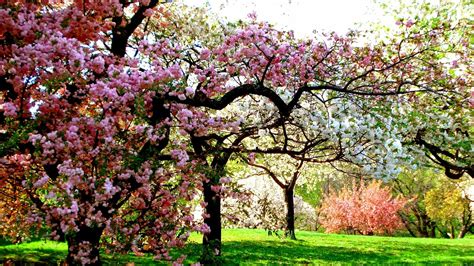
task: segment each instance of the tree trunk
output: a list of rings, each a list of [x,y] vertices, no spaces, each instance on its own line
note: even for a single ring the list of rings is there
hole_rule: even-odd
[[[404,216],[405,215],[400,215],[401,220],[405,227],[412,237],[417,237],[417,236],[413,230],[412,230],[410,222],[408,217]]]
[[[206,156],[209,155],[204,152],[203,147],[205,144],[205,140],[195,136],[191,136],[191,141],[198,158],[200,158],[205,166],[212,172],[212,176],[207,176],[210,180],[203,183],[203,194],[206,205],[205,209],[206,215],[204,222],[209,228],[211,230],[203,235],[203,250],[200,262],[204,264],[220,264],[221,248],[221,199],[217,192],[213,191],[212,188],[215,185],[220,185],[219,179],[225,174],[225,167],[232,153],[230,152],[219,154],[214,154],[211,165],[209,165]],[[243,139],[239,138],[233,144],[237,144]]]
[[[293,188],[289,187],[285,187],[285,199],[287,210],[286,216],[286,220],[287,224],[285,233],[286,237],[290,237],[290,239],[295,240],[296,240],[295,231],[295,221],[294,200],[294,193]]]
[[[456,238],[455,237],[455,228],[453,224],[451,222],[450,230],[451,228],[450,237],[452,239]]]
[[[431,221],[429,223],[429,229],[430,227],[429,233],[429,237],[434,238],[436,237],[436,226],[435,222]]]
[[[436,237],[436,226],[435,222],[433,222],[427,214],[423,212],[423,213],[421,216],[424,231],[422,236],[425,237],[429,237],[433,238]]]
[[[461,229],[458,235],[458,238],[464,238],[465,235],[469,232],[470,226],[471,225],[468,225],[464,224],[461,228]]]
[[[436,227],[443,238],[450,238],[448,233],[447,230],[446,228],[446,231],[442,230],[443,229],[438,226],[436,226]]]
[[[206,209],[206,213],[208,216],[204,219],[204,223],[210,227],[210,232],[203,235],[203,253],[201,259],[201,263],[206,264],[215,264],[218,259],[217,257],[221,255],[221,198],[216,192],[211,189],[212,184],[212,181],[204,183],[204,200],[207,204]]]
[[[68,254],[65,262],[69,265],[102,265],[100,258],[99,251],[99,244],[103,228],[80,227],[78,232],[72,234],[67,236],[66,237],[68,245]]]
[[[464,210],[462,220],[462,226],[458,235],[458,238],[463,238],[471,229],[471,227],[474,227],[474,223],[472,223],[472,218],[471,201],[468,201],[464,206]]]

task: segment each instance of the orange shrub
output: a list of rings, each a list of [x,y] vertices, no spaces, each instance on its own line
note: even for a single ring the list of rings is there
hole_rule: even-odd
[[[399,197],[394,198],[391,193],[389,188],[381,186],[382,182],[374,180],[367,185],[362,184],[351,188],[344,188],[338,192],[334,191],[324,198],[320,213],[320,222],[327,232],[339,232],[343,231],[350,232],[355,232],[366,235],[379,234],[391,234],[402,226],[402,221],[397,213],[403,208],[407,201],[406,199]]]

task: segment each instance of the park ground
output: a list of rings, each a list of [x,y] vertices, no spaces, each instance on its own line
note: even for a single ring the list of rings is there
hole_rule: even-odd
[[[287,265],[328,264],[364,263],[375,264],[441,264],[474,265],[474,238],[456,239],[437,239],[402,237],[386,237],[314,233],[316,232],[297,231],[298,240],[294,241],[280,238],[276,236],[268,236],[264,230],[248,229],[225,229],[223,233],[223,265],[252,264],[283,264]],[[15,261],[17,265],[45,265],[58,264],[65,258],[67,250],[67,244],[49,241],[36,241],[17,245],[5,243],[0,244],[0,262]],[[130,255],[118,255],[102,254],[104,265],[124,265],[132,261],[135,265],[151,265],[162,264],[152,260],[152,256],[137,257]],[[175,255],[179,253],[187,255],[186,264],[197,262],[201,251],[200,236],[196,234],[191,236],[189,243],[184,250],[174,251]]]

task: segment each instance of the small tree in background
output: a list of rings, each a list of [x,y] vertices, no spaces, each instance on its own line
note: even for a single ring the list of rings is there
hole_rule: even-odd
[[[357,186],[355,185],[351,188],[346,187],[338,192],[334,191],[324,198],[320,213],[320,222],[327,232],[340,232],[342,231],[359,233],[364,235],[383,234],[391,234],[403,225],[397,213],[406,205],[407,200],[401,197],[393,197],[388,187],[382,187],[382,182],[374,180],[366,186],[362,182]]]
[[[428,192],[425,197],[425,204],[428,215],[440,225],[444,226],[446,228],[444,232],[442,227],[438,226],[440,233],[451,238],[455,238],[457,233],[457,238],[463,238],[467,232],[469,232],[474,226],[472,218],[472,211],[470,208],[470,199],[456,183],[452,182],[446,182],[434,188]]]
[[[448,182],[447,178],[440,172],[440,173],[428,168],[420,168],[416,170],[405,170],[396,178],[391,181],[393,193],[411,199],[400,214],[400,217],[408,232],[414,237],[436,237],[436,228],[440,226],[428,214],[426,208],[425,199],[426,193],[442,182]]]
[[[287,226],[287,211],[283,211],[287,206],[285,195],[285,191],[281,191],[281,187],[277,184],[269,181],[266,173],[258,172],[237,181],[242,186],[241,190],[248,193],[247,198],[238,200],[228,197],[223,200],[223,206],[222,213],[224,217],[224,226],[229,227],[259,228],[267,230],[270,235],[280,230],[286,230]],[[295,228],[303,230],[313,230],[317,222],[316,210],[296,194],[293,200],[294,224]]]

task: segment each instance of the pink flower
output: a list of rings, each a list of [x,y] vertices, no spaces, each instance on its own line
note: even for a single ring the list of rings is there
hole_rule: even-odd
[[[103,56],[97,56],[97,57],[93,59],[91,68],[92,68],[93,71],[97,73],[102,73],[105,69],[105,60],[101,57]]]
[[[248,18],[252,20],[256,20],[257,18],[257,13],[254,11],[250,13],[247,15]]]
[[[178,96],[178,98],[182,101],[184,101],[186,98],[187,97],[183,94],[181,92]]]
[[[72,132],[76,132],[80,129],[75,125],[71,125],[68,130]]]
[[[178,117],[182,120],[184,120],[188,118],[193,118],[193,112],[188,109],[185,108],[181,110],[178,113]]]
[[[225,183],[229,183],[231,180],[231,178],[229,177],[222,177],[224,178],[220,178],[219,182],[225,184]]]
[[[220,185],[212,185],[211,188],[211,190],[215,192],[216,193],[218,193],[220,191],[221,187]]]
[[[16,107],[13,103],[9,102],[5,103],[4,103],[2,107],[4,112],[5,117],[6,116],[10,116],[11,117],[16,116],[17,112],[17,108]]]
[[[207,49],[203,49],[202,51],[201,49],[200,58],[202,60],[207,60],[210,56],[210,51]]]
[[[73,213],[77,213],[79,211],[79,207],[78,206],[77,201],[73,201],[71,206],[70,211]]]
[[[146,127],[142,125],[137,125],[135,128],[137,134],[142,134],[144,131]]]
[[[190,97],[191,95],[191,98],[194,94],[195,93],[193,88],[191,87],[187,87],[185,90],[185,92],[186,96]]]
[[[36,181],[36,182],[32,185],[36,188],[40,187],[47,183],[49,180],[49,176],[45,175],[43,177]]]
[[[107,178],[104,184],[104,189],[106,194],[111,194],[111,193],[114,189],[114,187],[111,181],[109,181],[111,180]]]
[[[251,153],[248,155],[248,159],[250,163],[255,163],[255,153]]]
[[[56,197],[56,194],[54,192],[50,191],[45,197],[47,199],[52,199]]]
[[[181,77],[182,77],[182,72],[180,66],[177,64],[176,64],[172,66],[168,68],[168,69],[170,73],[173,78],[177,79]]]
[[[29,138],[29,143],[30,141],[33,145],[34,144],[39,141],[41,141],[42,137],[40,134],[31,134]]]
[[[197,226],[193,229],[196,231],[198,231],[204,234],[206,234],[210,233],[211,229],[210,228],[207,224],[202,224],[201,226]]]
[[[143,16],[150,17],[154,14],[154,10],[152,8],[148,8],[143,14],[145,15]]]

